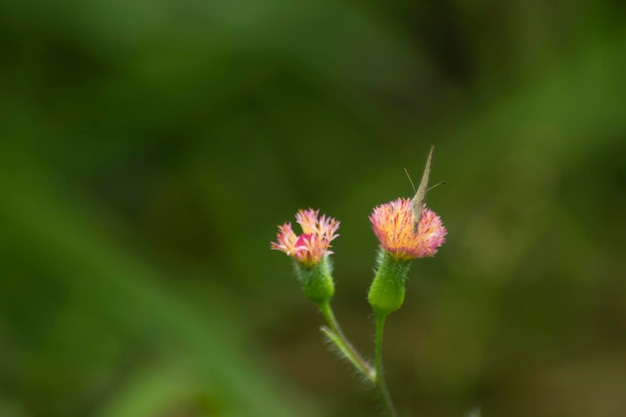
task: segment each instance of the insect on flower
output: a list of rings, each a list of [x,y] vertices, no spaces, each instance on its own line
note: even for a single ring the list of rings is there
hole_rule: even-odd
[[[374,233],[377,237],[383,249],[393,257],[399,260],[408,260],[434,256],[437,252],[437,248],[444,244],[447,232],[439,216],[428,208],[423,208],[419,224],[419,232],[414,232],[414,217],[412,201],[408,199],[400,198],[393,201],[377,206],[370,215],[370,219]]]
[[[434,146],[431,146],[425,167],[419,186],[411,202],[413,214],[413,224],[414,232],[417,234],[419,222],[426,204],[425,199],[428,189],[428,184],[434,150]]]

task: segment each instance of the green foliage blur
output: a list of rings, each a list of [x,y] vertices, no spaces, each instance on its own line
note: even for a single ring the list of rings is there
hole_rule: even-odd
[[[413,193],[402,167],[418,182],[430,144],[436,146],[431,182],[447,181],[429,193],[429,206],[444,218],[449,238],[436,257],[413,263],[404,308],[388,317],[384,358],[391,392],[402,416],[463,417],[478,403],[484,416],[619,417],[626,415],[626,244],[626,6],[618,0],[541,1],[537,0],[483,1],[172,0],[0,1],[0,417],[262,417],[379,416],[374,391],[364,388],[348,364],[337,362],[320,335],[321,317],[301,293],[286,255],[268,250],[278,224],[292,220],[297,208],[315,207],[343,222],[334,246],[336,293],[333,304],[347,335],[371,358],[374,321],[366,301],[377,244],[367,218],[373,206]]]

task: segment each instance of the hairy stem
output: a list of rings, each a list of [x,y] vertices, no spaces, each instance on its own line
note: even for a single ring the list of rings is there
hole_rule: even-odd
[[[384,325],[386,317],[386,314],[377,314],[376,317],[375,352],[375,372],[376,378],[375,382],[386,411],[389,417],[397,417],[397,415],[385,379],[382,360],[383,334]]]
[[[335,317],[329,302],[325,302],[318,305],[330,328],[322,327],[322,330],[353,365],[356,369],[372,383],[376,383],[376,372],[369,363],[362,358],[362,357],[345,336]]]

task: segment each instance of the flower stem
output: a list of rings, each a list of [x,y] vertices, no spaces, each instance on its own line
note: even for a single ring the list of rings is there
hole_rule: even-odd
[[[375,351],[375,363],[376,385],[387,413],[389,417],[397,417],[397,415],[387,386],[384,374],[382,359],[383,335],[384,324],[387,314],[376,314],[376,318]]]
[[[376,375],[375,371],[369,363],[362,358],[362,357],[345,336],[335,317],[329,302],[327,301],[318,304],[319,309],[325,318],[330,328],[322,327],[322,330],[337,347],[361,374],[366,377],[368,381],[375,383],[376,379]]]

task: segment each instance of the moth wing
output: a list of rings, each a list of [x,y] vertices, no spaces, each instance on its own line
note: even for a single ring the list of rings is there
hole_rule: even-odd
[[[434,146],[431,146],[422,177],[419,185],[415,195],[412,200],[412,208],[414,219],[414,232],[417,232],[419,222],[421,218],[422,213],[425,206],[425,200],[428,189],[428,185],[434,151]]]

